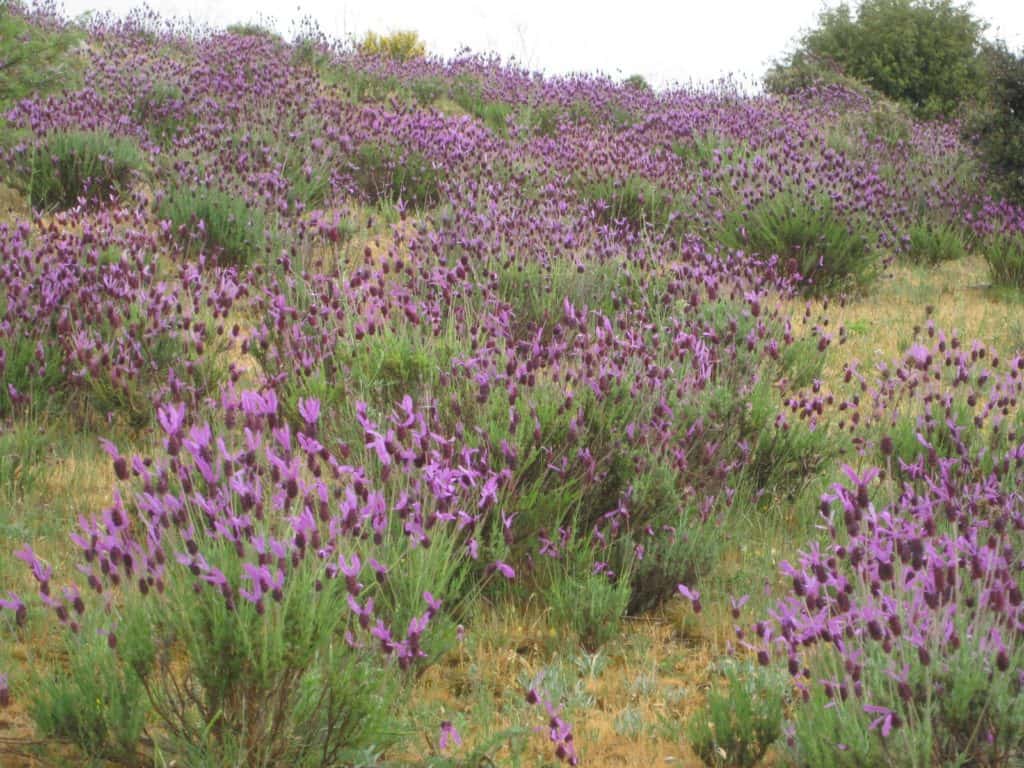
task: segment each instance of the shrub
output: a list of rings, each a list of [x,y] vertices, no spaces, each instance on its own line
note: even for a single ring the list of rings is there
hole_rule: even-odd
[[[991,280],[994,285],[1018,289],[1024,289],[1024,233],[1004,233],[987,238],[981,245],[984,256],[988,264]]]
[[[724,665],[723,674],[725,687],[714,686],[709,692],[705,706],[693,714],[688,724],[688,735],[692,748],[704,764],[710,766],[734,766],[738,768],[750,768],[759,762],[767,750],[781,735],[784,702],[786,698],[786,681],[773,671],[763,671],[751,665],[730,660]]]
[[[710,131],[703,134],[695,134],[683,141],[673,141],[671,148],[674,154],[688,164],[700,168],[711,167],[716,154],[725,148],[726,141],[716,134]]]
[[[54,572],[27,546],[17,553],[38,581],[42,603],[63,624],[70,650],[67,669],[36,686],[32,713],[43,732],[74,739],[94,754],[124,753],[137,743],[138,724],[150,714],[158,750],[187,765],[326,766],[345,764],[368,749],[385,747],[391,735],[389,718],[400,679],[399,666],[388,659],[401,653],[402,665],[422,656],[418,643],[436,608],[409,623],[410,644],[380,646],[359,610],[371,611],[382,582],[361,571],[357,540],[344,533],[340,517],[326,525],[327,501],[300,477],[305,468],[319,477],[322,446],[315,440],[318,405],[304,411],[299,444],[282,424],[274,394],[229,391],[222,422],[193,424],[183,404],[159,407],[164,453],[155,460],[122,457],[112,444],[105,445],[126,488],[103,513],[80,517],[76,536],[81,576],[51,587]],[[283,475],[276,463],[296,449],[307,458],[289,458]],[[300,517],[286,515],[287,498],[295,499]],[[279,499],[282,505],[263,515],[264,500]],[[153,481],[164,490],[157,496],[144,491]],[[310,505],[323,510],[314,518]]]
[[[624,79],[623,84],[626,88],[646,93],[651,93],[653,90],[642,74],[634,74]]]
[[[1,361],[0,372],[4,385],[0,390],[0,417],[8,417],[23,403],[27,402],[37,413],[43,413],[63,401],[66,385],[61,348],[55,339],[42,340],[23,334],[13,334],[0,340]]]
[[[610,574],[594,568],[600,556],[585,545],[576,545],[573,551],[564,554],[566,560],[558,562],[560,566],[543,592],[545,603],[549,606],[553,624],[558,627],[569,629],[589,653],[595,653],[618,634],[621,620],[626,611],[631,595],[629,568],[618,574]]]
[[[519,123],[528,131],[539,136],[552,137],[556,136],[560,125],[564,117],[564,111],[561,107],[551,104],[538,104],[523,109],[519,116]]]
[[[396,31],[386,35],[380,35],[372,31],[367,32],[358,45],[359,52],[365,55],[382,56],[402,62],[417,58],[423,58],[426,54],[426,46],[415,31],[405,30],[403,31]]]
[[[996,179],[1005,194],[1019,202],[1024,202],[1024,51],[1014,54],[1002,43],[985,46],[981,58],[985,73],[984,90],[965,121],[965,133],[976,142],[983,160]]]
[[[70,50],[82,37],[79,32],[68,27],[45,27],[32,23],[26,18],[24,6],[17,0],[5,0],[0,7],[0,114],[12,103],[35,94],[41,95],[59,88],[72,89],[77,85],[80,77]]]
[[[858,222],[837,211],[830,197],[820,196],[810,199],[793,192],[782,192],[757,204],[752,210],[732,210],[726,213],[718,236],[723,244],[734,250],[742,249],[766,256],[773,255],[780,257],[782,269],[799,274],[799,284],[807,294],[824,294],[847,288],[861,288],[873,278],[877,267],[875,255],[868,239],[859,229]]]
[[[189,187],[177,187],[168,192],[156,208],[160,219],[170,221],[175,235],[182,243],[186,254],[195,255],[201,252],[216,256],[222,263],[245,264],[250,262],[253,256],[262,252],[266,244],[265,221],[262,209],[249,206],[244,199],[215,188],[196,189]]]
[[[881,765],[913,767],[956,764],[1012,766],[1010,755],[1019,754],[1024,742],[1017,725],[1024,714],[1021,684],[1016,675],[999,672],[984,639],[991,637],[992,626],[973,617],[958,621],[952,631],[964,640],[955,651],[943,650],[937,638],[929,638],[922,647],[935,662],[916,652],[899,654],[898,662],[878,644],[857,642],[862,654],[856,695],[849,689],[845,697],[838,689],[841,684],[854,688],[854,681],[847,681],[840,656],[830,648],[810,665],[812,678],[837,682],[831,695],[826,688],[816,688],[808,701],[795,709],[790,727],[793,736],[788,750],[793,764],[802,767]],[[1019,642],[1011,642],[1006,657],[1010,670],[1021,670],[1024,656]]]
[[[871,502],[878,469],[843,468],[849,482],[834,484],[820,508],[832,541],[826,548],[816,542],[800,553],[797,563],[781,562],[780,569],[793,586],[771,611],[772,619],[757,626],[759,661],[768,666],[773,653],[785,656],[805,703],[794,709],[789,741],[793,764],[803,766],[853,766],[1010,765],[1024,746],[1019,723],[1024,713],[1021,671],[1024,660],[1024,647],[1018,634],[1009,631],[1008,618],[1019,610],[1021,584],[1013,564],[1018,561],[1019,536],[1004,526],[1016,515],[1015,504],[1002,494],[989,495],[987,489],[1000,484],[966,453],[958,462],[932,461],[928,470],[915,473],[909,466],[898,496],[882,508]],[[1006,463],[1005,487],[1017,487],[1021,472]]]
[[[33,420],[5,426],[0,435],[0,499],[19,501],[32,492],[38,480],[45,476],[46,468],[43,461],[54,438],[40,425]]]
[[[410,89],[417,102],[422,106],[430,106],[445,94],[446,90],[446,85],[443,79],[436,77],[423,77],[415,80],[410,84]]]
[[[413,206],[419,208],[435,204],[440,200],[443,171],[418,152],[401,149],[397,146],[367,143],[360,146],[353,161],[355,184],[371,202],[384,201],[394,203],[400,199]]]
[[[99,133],[74,131],[50,134],[32,151],[27,191],[32,208],[43,210],[66,209],[77,205],[80,199],[96,203],[113,194],[125,192],[146,165],[144,157],[134,140]]]
[[[323,65],[320,76],[326,85],[337,87],[343,90],[348,99],[356,103],[371,102],[383,102],[395,94],[402,94],[406,88],[394,75],[383,75],[363,70],[348,64],[337,64],[335,65]]]
[[[674,508],[667,507],[658,515],[650,518],[650,524],[656,534],[636,541],[644,547],[644,556],[633,564],[630,597],[627,608],[630,615],[637,615],[656,607],[675,594],[679,583],[694,584],[708,574],[719,561],[724,541],[721,530],[713,523],[703,521],[697,509],[678,506]],[[644,479],[637,484],[642,488],[636,494],[643,498]]]
[[[228,25],[225,30],[229,34],[238,36],[257,37],[280,42],[284,42],[280,35],[273,31],[267,26],[254,22],[246,22]]]
[[[176,84],[165,81],[156,81],[135,99],[132,110],[132,119],[146,128],[152,138],[156,143],[166,146],[192,125],[195,121],[186,106],[183,92]]]
[[[273,766],[284,764],[325,766],[335,764],[353,747],[383,745],[397,679],[369,653],[347,647],[340,635],[347,622],[344,580],[333,580],[318,593],[315,569],[301,566],[289,570],[280,599],[271,600],[263,612],[247,602],[231,605],[216,587],[195,591],[190,578],[170,577],[162,594],[134,595],[124,608],[118,634],[117,660],[143,680],[150,703],[168,734],[172,753],[191,756],[190,764]],[[202,554],[212,571],[241,579],[241,565],[232,546],[225,543],[203,548]]]
[[[46,672],[39,670],[33,673],[28,709],[39,733],[42,737],[66,740],[74,744],[89,757],[118,760],[130,764],[134,762],[147,715],[143,684],[131,668],[112,662],[106,636],[90,622],[90,626],[65,638],[67,666]]]
[[[476,115],[495,134],[499,136],[506,136],[508,131],[507,120],[512,111],[512,106],[507,103],[499,101],[486,101],[480,106],[479,111]]]
[[[584,200],[592,205],[599,218],[608,223],[623,221],[636,228],[650,227],[662,231],[668,226],[674,207],[674,201],[670,193],[643,177],[634,175],[622,180],[603,180],[586,183],[582,186],[581,195]]]
[[[816,62],[834,64],[843,74],[859,79],[885,95],[908,104],[919,115],[929,117],[953,113],[963,101],[973,95],[980,82],[977,54],[984,25],[970,13],[969,8],[956,5],[952,0],[861,0],[854,15],[846,2],[819,14],[817,27],[804,35],[797,50],[783,62],[777,62],[766,79],[768,86],[774,88],[784,81],[788,70],[804,71]]]
[[[908,258],[915,263],[933,265],[946,261],[955,260],[965,257],[967,253],[962,234],[962,228],[943,222],[937,223],[925,220],[914,223],[909,229],[908,235],[909,245]]]

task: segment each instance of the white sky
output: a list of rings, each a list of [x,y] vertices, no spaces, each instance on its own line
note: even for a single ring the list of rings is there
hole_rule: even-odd
[[[511,3],[474,0],[300,0],[298,9],[268,0],[149,0],[149,5],[166,16],[191,17],[220,27],[233,22],[271,18],[287,36],[295,19],[305,15],[314,17],[328,37],[360,36],[369,30],[384,32],[414,28],[433,52],[448,56],[464,46],[476,52],[496,52],[548,73],[600,72],[617,78],[639,73],[658,86],[674,81],[707,81],[731,73],[743,79],[758,79],[772,59],[787,51],[800,31],[814,24],[819,10],[827,4],[819,0],[618,0],[515,0]],[[975,0],[972,12],[990,25],[988,36],[1004,38],[1015,50],[1024,46],[1024,3],[1019,0]],[[122,13],[139,4],[139,0],[63,0],[66,12],[73,17],[89,9]]]

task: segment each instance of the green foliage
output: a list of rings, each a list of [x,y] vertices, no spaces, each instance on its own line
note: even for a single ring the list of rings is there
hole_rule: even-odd
[[[19,500],[31,494],[44,471],[42,463],[52,439],[45,429],[32,421],[11,424],[0,431],[0,499]]]
[[[991,280],[994,285],[1016,289],[1024,289],[1024,233],[1004,233],[986,238],[981,245],[982,252],[988,264]]]
[[[665,506],[657,515],[650,517],[650,523],[657,535],[643,538],[644,556],[635,562],[632,568],[632,580],[628,611],[629,615],[636,615],[656,607],[675,594],[679,583],[694,584],[710,573],[719,560],[724,542],[721,529],[715,523],[702,521],[697,510],[681,506]],[[634,494],[638,502],[643,503],[646,485],[652,477],[646,477],[638,481]],[[679,495],[672,482],[672,495]]]
[[[935,265],[945,261],[955,260],[965,257],[967,253],[961,228],[948,223],[922,220],[911,225],[908,232],[909,244],[908,258],[915,263]]]
[[[41,340],[29,336],[13,334],[0,342],[6,356],[2,377],[5,385],[0,389],[0,417],[10,416],[15,410],[15,404],[11,398],[8,386],[12,387],[21,395],[27,397],[30,405],[37,413],[44,413],[63,402],[65,381],[61,348],[52,340]]]
[[[692,716],[687,729],[691,747],[706,766],[750,768],[758,763],[768,749],[780,736],[786,695],[786,681],[773,672],[729,660],[723,668],[724,688],[716,686],[709,692],[706,704]]]
[[[750,211],[732,210],[726,213],[720,229],[719,239],[725,246],[767,256],[778,255],[784,269],[799,273],[805,293],[819,295],[846,289],[862,288],[873,279],[878,265],[869,239],[860,229],[856,220],[837,210],[829,197],[820,195],[811,199],[794,192],[783,192],[761,202]]]
[[[355,103],[376,102],[383,102],[393,95],[403,93],[405,87],[395,76],[378,74],[345,64],[328,64],[324,63],[321,68],[320,76],[325,85],[340,88],[349,100]]]
[[[508,131],[508,127],[507,123],[508,117],[512,112],[512,106],[504,102],[496,101],[486,101],[481,105],[478,113],[476,114],[493,133],[500,136],[506,136]]]
[[[562,108],[553,104],[538,104],[523,108],[518,117],[519,124],[532,134],[548,137],[553,137],[557,135],[559,127],[564,117],[564,112]]]
[[[869,85],[843,73],[839,65],[831,60],[824,60],[810,54],[799,54],[791,56],[785,63],[776,63],[765,75],[763,79],[766,92],[778,95],[789,95],[802,92],[812,88],[824,86],[838,86],[848,91],[872,98],[882,98],[881,94]]]
[[[422,106],[429,106],[433,104],[445,94],[447,89],[446,83],[443,79],[436,77],[425,77],[414,80],[411,84],[410,89],[414,98]]]
[[[877,155],[877,145],[892,149],[902,146],[911,139],[913,124],[912,117],[905,106],[878,95],[873,98],[868,108],[847,110],[828,131],[827,140],[830,147],[851,157],[868,160]]]
[[[795,341],[781,350],[780,357],[782,372],[791,386],[800,389],[811,386],[815,380],[822,378],[826,357],[818,347],[818,340],[811,335]]]
[[[833,66],[845,75],[861,80],[885,95],[908,104],[918,115],[928,117],[954,113],[963,101],[973,95],[981,80],[977,59],[983,24],[971,14],[969,7],[962,7],[949,0],[862,0],[854,12],[847,2],[823,11],[818,18],[817,27],[804,35],[797,50],[786,60],[775,65],[765,81],[770,89],[778,89],[786,80],[790,70],[804,72],[815,66]]]
[[[781,497],[795,499],[806,484],[812,481],[829,460],[837,455],[842,445],[842,439],[832,434],[825,428],[812,429],[803,422],[788,423],[782,426],[775,426],[775,418],[781,407],[776,394],[766,382],[762,381],[753,390],[744,411],[740,433],[750,446],[750,454],[742,472],[751,487],[765,492],[765,501],[770,502]]]
[[[626,88],[646,93],[650,93],[654,91],[644,77],[640,74],[634,74],[624,79],[623,84]]]
[[[320,574],[315,564],[305,561],[287,573],[280,601],[269,601],[262,614],[245,600],[230,608],[218,588],[195,589],[190,578],[169,578],[162,593],[127,594],[119,622],[117,654],[106,659],[106,666],[135,673],[142,682],[169,754],[180,756],[187,765],[318,766],[345,764],[355,750],[385,746],[390,734],[389,718],[398,680],[392,668],[383,664],[374,650],[351,649],[341,637],[347,622],[344,580],[331,580],[316,588]],[[217,541],[204,550],[203,557],[237,584],[242,563],[231,548]],[[200,525],[201,511],[190,510]]]
[[[436,204],[440,199],[443,180],[443,170],[436,166],[420,153],[391,145],[367,143],[360,146],[353,161],[353,174],[357,187],[370,201],[395,203],[400,199],[413,207],[421,208]]]
[[[132,117],[135,122],[146,127],[153,141],[163,146],[168,146],[176,138],[191,127],[195,118],[187,111],[182,90],[176,84],[165,81],[156,81],[136,97],[132,109]]]
[[[811,700],[793,709],[789,763],[804,768],[851,768],[874,765],[915,768],[937,765],[1013,765],[1011,757],[1024,750],[1024,734],[1019,727],[1024,711],[1021,682],[1017,673],[996,671],[993,649],[983,647],[992,623],[970,608],[956,613],[956,632],[965,641],[954,651],[933,631],[926,636],[926,648],[931,658],[943,661],[924,664],[916,651],[899,654],[904,670],[896,670],[905,680],[904,696],[893,677],[894,659],[877,644],[865,641],[861,675],[862,696],[827,696],[821,685],[811,685]],[[844,669],[836,651],[829,648],[811,662],[811,679],[843,680]],[[883,737],[878,714],[864,711],[865,702],[895,712],[892,731]],[[1024,652],[1019,641],[1010,641],[1006,652],[1010,671],[1022,668]]]
[[[423,58],[426,54],[425,44],[415,31],[403,30],[380,35],[372,31],[367,32],[358,45],[359,52],[365,55],[381,56],[402,62],[417,58]]]
[[[609,223],[613,223],[624,220],[632,226],[638,228],[650,227],[660,231],[668,227],[675,205],[671,194],[644,177],[634,175],[622,180],[603,179],[583,184],[580,193],[584,201],[592,204],[599,218]]]
[[[18,100],[38,94],[42,95],[60,88],[74,89],[80,81],[80,73],[70,49],[83,38],[79,32],[70,28],[52,28],[30,24],[25,17],[23,5],[16,0],[0,1],[0,112]]]
[[[674,154],[688,164],[700,168],[708,168],[712,166],[716,153],[720,155],[727,145],[726,140],[714,133],[709,131],[702,134],[694,134],[687,140],[680,140],[674,141],[671,148]]]
[[[557,573],[543,592],[544,602],[549,607],[553,625],[571,631],[588,652],[595,653],[618,634],[622,617],[625,613],[630,599],[631,581],[628,572],[612,575],[601,572],[595,573],[593,568],[599,556],[584,545],[576,545],[573,551],[564,554],[566,562],[558,564],[564,568]]]
[[[113,662],[112,652],[107,646],[106,636],[98,631],[98,627],[87,621],[87,627],[75,634],[68,633],[65,645],[67,664],[42,672],[43,664],[32,676],[28,705],[29,712],[41,737],[69,740],[90,757],[132,762],[145,724],[146,710],[142,683],[132,670]]]
[[[187,254],[194,256],[200,252],[217,256],[221,263],[245,265],[263,251],[266,243],[265,220],[262,210],[248,205],[243,198],[212,187],[197,189],[183,186],[171,189],[157,205],[157,214],[160,219],[170,221]]]
[[[281,36],[265,25],[255,22],[245,22],[228,25],[225,30],[229,34],[240,36],[257,37],[280,42],[284,42]]]
[[[509,304],[514,314],[513,333],[516,339],[529,339],[541,327],[551,327],[563,316],[563,302],[567,300],[578,309],[588,308],[610,315],[614,312],[613,304],[627,290],[626,283],[630,278],[626,267],[613,262],[593,263],[581,270],[572,262],[561,259],[546,265],[535,260],[523,261],[500,271],[498,275],[498,296]]]
[[[137,144],[129,138],[111,136],[103,133],[73,131],[50,134],[31,152],[27,191],[32,207],[38,210],[66,209],[77,205],[80,197],[89,202],[98,202],[116,193],[123,193],[129,189],[131,183],[146,166],[146,161]]]
[[[1024,51],[1014,54],[1002,43],[986,46],[982,53],[981,60],[984,71],[984,89],[978,102],[970,112],[965,125],[966,135],[976,140],[982,159],[996,178],[1005,194],[1019,202],[1024,202]]]

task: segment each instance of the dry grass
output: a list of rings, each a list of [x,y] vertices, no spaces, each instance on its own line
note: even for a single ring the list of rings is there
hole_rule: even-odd
[[[867,296],[843,304],[833,301],[826,307],[821,301],[793,305],[794,326],[818,324],[827,318],[826,331],[837,337],[841,326],[847,330],[847,340],[842,346],[834,342],[828,353],[823,379],[827,387],[836,392],[842,379],[844,364],[857,360],[862,371],[867,373],[880,363],[897,360],[912,342],[917,328],[923,328],[927,320],[926,307],[933,307],[932,318],[938,328],[949,332],[955,330],[965,339],[978,339],[1005,354],[1010,354],[1024,347],[1024,321],[1020,303],[988,288],[988,268],[980,256],[930,267],[895,265],[882,277]]]

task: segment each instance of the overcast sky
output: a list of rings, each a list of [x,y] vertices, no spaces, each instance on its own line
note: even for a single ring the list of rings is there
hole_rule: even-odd
[[[731,73],[743,79],[758,79],[772,59],[787,51],[800,31],[812,25],[824,3],[818,0],[623,0],[612,3],[600,0],[516,0],[507,3],[482,0],[304,0],[286,10],[272,0],[148,0],[151,6],[167,16],[190,17],[219,27],[234,22],[273,18],[279,31],[289,34],[297,17],[312,15],[329,37],[361,36],[368,30],[384,32],[402,29],[416,29],[431,51],[447,56],[466,46],[476,52],[496,52],[548,73],[599,72],[618,78],[639,72],[654,84],[710,80]],[[989,36],[1004,38],[1017,50],[1024,46],[1024,0],[975,0],[973,13],[990,24]],[[63,0],[67,14],[74,16],[91,9],[122,13],[138,5],[138,0]]]

